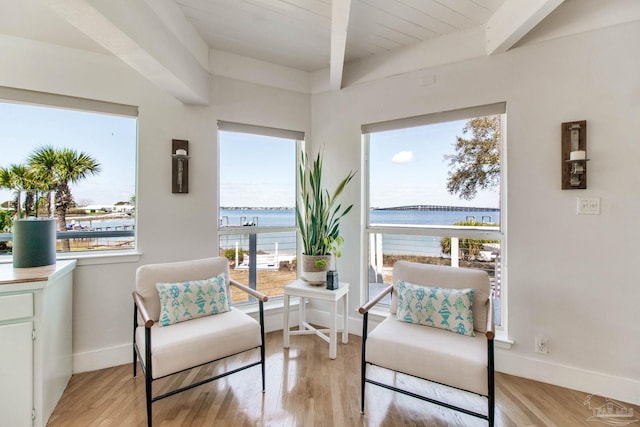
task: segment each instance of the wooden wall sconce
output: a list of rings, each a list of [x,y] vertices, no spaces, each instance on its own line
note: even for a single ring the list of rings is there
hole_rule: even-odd
[[[587,189],[587,163],[589,160],[587,157],[587,121],[563,122],[562,125],[562,189]]]
[[[181,140],[173,139],[172,142],[172,193],[188,193],[189,189],[188,185],[189,181],[189,142],[186,140]]]

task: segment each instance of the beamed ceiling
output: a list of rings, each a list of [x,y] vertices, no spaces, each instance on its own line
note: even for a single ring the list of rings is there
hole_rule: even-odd
[[[117,56],[144,76],[186,103],[208,104],[210,74],[238,78],[307,93],[340,89],[356,83],[483,56],[501,54],[543,31],[556,37],[617,23],[640,19],[640,0],[458,0],[19,0],[0,0],[0,34],[36,40],[68,47]]]
[[[343,61],[347,62],[386,52],[458,31],[484,25],[505,0],[463,0],[453,1],[439,0],[292,0],[177,0],[180,9],[210,47],[306,71],[315,71],[329,67],[332,58],[331,45],[332,38],[345,34]],[[339,11],[333,16],[332,7]]]

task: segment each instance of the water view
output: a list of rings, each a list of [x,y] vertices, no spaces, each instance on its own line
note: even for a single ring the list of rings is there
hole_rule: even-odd
[[[500,211],[496,209],[476,209],[470,208],[463,210],[416,210],[394,209],[374,209],[370,211],[371,224],[378,225],[447,225],[470,220],[488,224],[498,225],[500,221]],[[256,225],[260,227],[295,227],[295,211],[291,209],[258,209],[236,208],[234,209],[220,209],[220,226]],[[388,254],[402,254],[432,256],[441,256],[441,237],[406,235],[387,235],[383,243],[383,253]],[[271,252],[275,247],[275,243],[278,242],[278,251],[283,254],[295,254],[295,234],[292,238],[291,233],[269,233],[268,241],[263,241],[259,248],[266,252]],[[220,242],[222,248],[228,248],[235,247],[237,241],[245,250],[248,246],[248,236],[243,240],[238,241],[238,235],[228,236],[222,235]]]

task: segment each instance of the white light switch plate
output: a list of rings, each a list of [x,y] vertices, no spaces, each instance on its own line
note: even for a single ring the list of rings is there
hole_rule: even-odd
[[[577,214],[582,215],[600,215],[600,197],[582,198],[578,197],[577,200]]]

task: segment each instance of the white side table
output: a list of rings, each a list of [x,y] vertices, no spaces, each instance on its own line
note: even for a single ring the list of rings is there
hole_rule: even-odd
[[[324,285],[318,286],[309,285],[307,282],[299,279],[285,286],[284,291],[284,318],[283,339],[285,348],[289,348],[290,339],[290,335],[296,335],[315,334],[324,340],[329,343],[329,357],[335,360],[337,353],[337,311],[338,302],[343,299],[343,324],[340,330],[342,333],[342,343],[348,343],[348,297],[349,283],[340,282],[340,287],[336,290],[327,290]],[[305,315],[305,299],[310,298],[331,302],[330,317],[330,325],[329,329],[317,329],[306,322]],[[296,296],[300,298],[299,313],[299,330],[289,331],[289,309],[291,296]],[[326,333],[329,333],[328,338]]]

